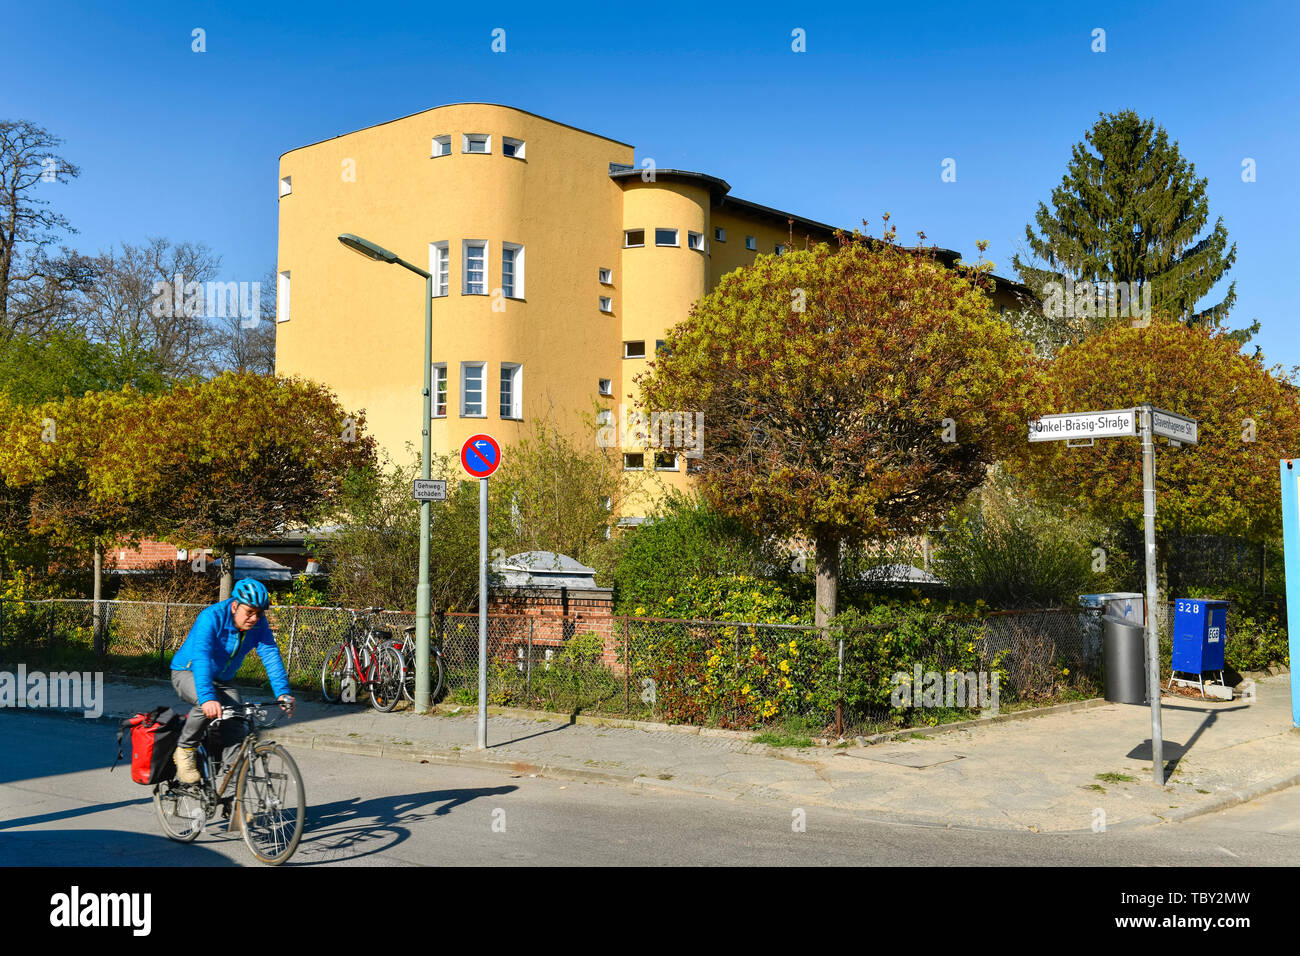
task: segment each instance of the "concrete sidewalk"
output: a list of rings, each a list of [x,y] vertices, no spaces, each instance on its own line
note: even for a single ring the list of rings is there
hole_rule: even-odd
[[[1012,720],[864,746],[789,749],[751,743],[751,735],[586,718],[574,723],[565,718],[497,712],[488,719],[488,750],[477,751],[474,707],[419,718],[410,711],[380,714],[363,704],[332,706],[309,700],[267,734],[293,748],[313,748],[408,760],[493,767],[515,773],[701,794],[716,798],[789,806],[822,805],[861,812],[867,818],[933,826],[1061,832],[1124,828],[1179,820],[1218,809],[1300,782],[1300,732],[1291,728],[1289,675],[1258,679],[1254,701],[1203,702],[1165,696],[1162,709],[1166,762],[1177,761],[1165,788],[1151,782],[1150,708],[1099,702]],[[103,719],[117,719],[167,702],[181,707],[166,681],[106,682]]]

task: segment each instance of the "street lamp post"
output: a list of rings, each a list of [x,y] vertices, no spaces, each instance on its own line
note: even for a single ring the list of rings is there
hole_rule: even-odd
[[[430,273],[402,259],[388,250],[353,234],[342,234],[337,237],[343,245],[372,260],[399,265],[423,277],[427,281],[424,300],[425,328],[423,359],[424,375],[421,429],[422,439],[422,479],[430,480],[432,396],[432,313],[433,279]],[[421,500],[419,576],[417,597],[415,713],[424,714],[430,710],[430,589],[429,582],[431,501]]]

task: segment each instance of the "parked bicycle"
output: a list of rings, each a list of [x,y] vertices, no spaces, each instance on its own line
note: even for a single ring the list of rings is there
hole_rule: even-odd
[[[382,712],[392,711],[403,694],[404,666],[401,652],[391,643],[392,632],[373,627],[373,615],[383,609],[368,608],[360,612],[354,611],[344,640],[334,645],[326,654],[321,670],[321,689],[325,702],[336,703],[342,700],[354,701],[356,692],[364,686],[374,708]]]
[[[389,642],[402,655],[404,670],[404,679],[402,687],[403,696],[413,704],[415,697],[416,665],[417,653],[416,626],[412,625],[403,628],[403,637]],[[430,702],[437,702],[443,689],[444,679],[444,666],[442,648],[440,643],[430,640]]]
[[[268,721],[266,708],[256,702],[224,707],[222,717],[211,722],[206,741],[198,747],[198,764],[202,778],[198,784],[184,784],[175,779],[154,786],[153,796],[156,813],[167,838],[180,842],[193,842],[220,811],[231,821],[231,829],[240,829],[247,847],[260,862],[277,866],[292,857],[303,833],[306,805],[302,777],[293,759],[279,743],[259,740],[259,731],[273,726],[276,721]],[[249,729],[231,766],[221,775],[221,722],[233,718],[242,718]]]

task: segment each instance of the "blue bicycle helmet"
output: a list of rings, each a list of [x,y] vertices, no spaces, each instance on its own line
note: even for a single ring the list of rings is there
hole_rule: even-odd
[[[269,593],[263,584],[253,579],[245,578],[237,582],[234,586],[231,595],[235,601],[258,610],[264,610],[270,606],[270,600]]]

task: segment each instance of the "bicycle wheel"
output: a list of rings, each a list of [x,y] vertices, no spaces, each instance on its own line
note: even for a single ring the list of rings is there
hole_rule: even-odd
[[[433,661],[435,666],[435,670],[431,677],[433,677],[435,682],[431,692],[430,699],[431,703],[438,703],[444,690],[444,672],[443,657],[440,649],[436,647],[433,651]]]
[[[331,647],[324,659],[321,674],[321,688],[324,699],[329,703],[338,703],[341,699],[344,680],[350,677],[355,680],[355,673],[352,668],[351,657],[348,653],[346,642],[340,642]]]
[[[376,649],[374,661],[369,673],[372,681],[368,684],[371,704],[377,710],[383,712],[391,712],[402,697],[405,672],[401,654],[391,646],[386,645]]]
[[[271,865],[283,863],[295,852],[303,832],[306,808],[304,785],[296,764],[284,748],[273,742],[258,743],[240,768],[234,812],[242,814],[242,833],[247,846],[259,861]]]
[[[166,836],[174,841],[188,843],[196,839],[206,822],[206,815],[198,794],[189,786],[170,781],[155,785],[153,792],[153,801],[159,821]]]
[[[402,649],[402,656],[405,669],[405,679],[403,683],[403,696],[409,702],[414,703],[416,678],[415,667],[415,642],[412,638]],[[437,703],[443,688],[444,677],[442,655],[435,646],[430,653],[430,703]]]

